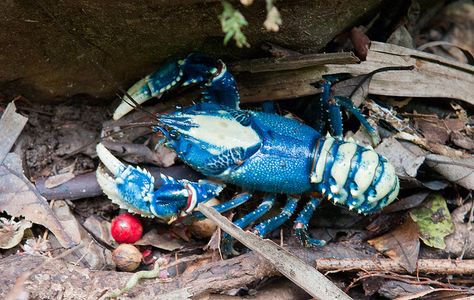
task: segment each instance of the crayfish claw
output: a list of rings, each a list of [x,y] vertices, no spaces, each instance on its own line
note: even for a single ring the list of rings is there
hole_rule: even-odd
[[[200,86],[202,90],[201,95],[200,102],[209,102],[218,103],[235,109],[239,107],[240,97],[233,76],[228,72],[225,64],[221,61],[200,53],[191,53],[186,58],[174,61],[170,61],[161,66],[158,70],[148,75],[133,85],[122,98],[122,101],[113,114],[113,119],[117,120],[141,104],[152,98],[159,98],[166,92],[179,87],[194,85]]]
[[[121,162],[107,149],[102,144],[98,144],[96,148],[97,153],[101,161],[105,167],[99,167],[96,172],[97,181],[104,192],[112,202],[133,213],[139,214],[145,217],[154,217],[149,207],[149,202],[153,200],[154,179],[149,172],[143,169],[125,165]],[[108,174],[105,168],[112,174],[112,176]]]

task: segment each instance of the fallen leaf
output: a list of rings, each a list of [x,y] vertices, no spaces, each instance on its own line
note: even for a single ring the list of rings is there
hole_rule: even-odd
[[[410,218],[406,218],[403,224],[399,226],[392,231],[384,235],[368,241],[369,244],[398,263],[410,273],[413,273],[416,269],[416,265],[418,257],[420,245],[419,238],[418,227],[414,221]]]
[[[0,249],[9,249],[14,247],[20,243],[24,236],[24,232],[27,228],[31,228],[32,223],[26,220],[21,220],[18,222],[4,218],[0,218]]]
[[[388,280],[381,286],[378,292],[381,296],[386,297],[386,299],[398,299],[408,294],[418,293],[433,289],[429,286],[412,283],[411,285],[410,283],[396,280]]]
[[[446,249],[444,238],[448,235],[452,233],[454,229],[452,220],[444,198],[440,194],[432,193],[425,201],[422,207],[416,208],[410,211],[410,215],[414,222],[418,225],[420,237],[426,245],[440,249]]]
[[[399,211],[406,210],[411,208],[416,207],[422,203],[426,198],[429,194],[429,192],[427,191],[423,191],[403,198],[391,204],[385,208],[383,210],[384,213],[391,213]]]
[[[454,256],[464,258],[474,258],[474,227],[472,221],[469,216],[472,212],[474,202],[470,201],[455,209],[451,214],[452,219],[454,224],[454,232],[446,237],[445,240],[447,247],[443,250],[447,253]],[[470,224],[469,219],[471,222]]]
[[[378,291],[385,281],[385,279],[381,277],[370,277],[362,280],[362,284],[364,291],[365,296],[370,296],[374,295]]]
[[[460,132],[452,132],[450,136],[450,140],[457,146],[464,149],[468,150],[470,153],[474,152],[474,140],[471,138],[465,135]]]
[[[1,166],[6,156],[15,142],[22,131],[28,119],[25,117],[15,112],[16,108],[14,102],[10,102],[4,112],[0,120],[0,166]]]
[[[64,200],[56,200],[53,204],[52,209],[58,218],[64,229],[74,240],[77,244],[82,243],[86,246],[84,247],[80,247],[65,258],[70,262],[81,265],[90,269],[99,270],[115,266],[112,260],[112,256],[111,251],[103,247],[89,235],[87,231],[81,226],[76,218],[73,214],[70,208]]]
[[[356,54],[361,60],[365,60],[366,59],[369,47],[370,41],[369,37],[366,35],[362,29],[358,27],[355,27],[351,29],[350,35],[350,39],[354,48],[354,50]]]
[[[113,248],[117,248],[118,244],[111,235],[111,223],[107,221],[100,219],[96,215],[92,215],[87,218],[83,224],[84,228],[88,231],[93,235],[95,239],[97,239]]]
[[[398,300],[412,300],[416,299],[433,300],[445,299],[454,300],[464,300],[471,299],[474,294],[472,291],[466,290],[452,289],[444,288],[434,289],[425,285],[425,289],[419,292],[415,292],[401,296],[396,298]]]
[[[75,178],[75,174],[71,172],[67,172],[67,173],[60,174],[52,176],[51,176],[46,179],[44,184],[46,188],[51,189],[61,185]]]
[[[4,211],[8,214],[14,217],[24,216],[28,220],[34,223],[43,225],[51,231],[56,236],[60,243],[65,248],[70,248],[76,244],[66,232],[57,218],[49,206],[45,198],[41,196],[32,183],[24,176],[20,157],[14,153],[9,153],[4,160],[4,165],[0,166],[0,212]]]
[[[408,48],[414,48],[415,44],[413,38],[410,34],[410,33],[404,25],[400,26],[391,34],[387,40],[387,43],[402,46]]]
[[[450,157],[442,155],[430,154],[426,156],[426,164],[434,170],[445,177],[449,181],[453,182],[462,186],[470,190],[474,190],[474,158],[470,157]]]
[[[63,228],[73,240],[78,245],[81,241],[81,226],[72,213],[67,203],[63,200],[55,200],[52,204],[52,210],[61,224]],[[80,248],[83,249],[85,248]]]
[[[172,235],[168,233],[160,234],[155,228],[144,234],[144,235],[140,240],[134,243],[134,245],[147,246],[152,246],[161,249],[169,251],[173,251],[181,248],[185,246],[185,241],[180,240],[172,237]]]
[[[169,167],[174,165],[177,156],[176,152],[162,145],[157,145],[156,149],[153,151],[147,146],[143,144],[126,143],[104,140],[102,142],[106,148],[112,151],[116,157],[121,158],[126,161],[133,164],[140,164],[147,163],[162,167]]]
[[[415,125],[422,133],[425,138],[432,142],[444,144],[448,141],[450,132],[445,127],[440,119],[436,117],[431,118],[415,118]]]
[[[419,168],[423,163],[425,159],[423,154],[414,153],[405,148],[399,141],[392,137],[387,139],[386,139],[380,144],[375,148],[376,152],[386,157],[389,162],[394,166],[397,176],[404,178],[416,177]]]

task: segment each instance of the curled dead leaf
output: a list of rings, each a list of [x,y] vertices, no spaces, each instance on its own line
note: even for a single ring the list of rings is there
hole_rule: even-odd
[[[14,217],[24,216],[28,220],[34,223],[43,225],[50,230],[57,238],[63,247],[70,248],[76,244],[72,238],[67,233],[49,206],[45,198],[41,196],[32,183],[23,175],[23,171],[21,161],[18,155],[11,153],[6,156],[3,166],[0,166],[0,212],[3,211]]]
[[[406,218],[403,224],[402,224],[390,232],[374,239],[369,240],[368,243],[384,254],[397,262],[410,273],[415,272],[420,247],[418,227],[414,221],[410,218]]]
[[[24,235],[24,231],[32,226],[32,223],[26,220],[21,220],[18,222],[4,218],[0,218],[0,249],[9,249],[14,247],[20,243]]]

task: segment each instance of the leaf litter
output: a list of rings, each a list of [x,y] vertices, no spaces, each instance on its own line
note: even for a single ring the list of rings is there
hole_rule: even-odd
[[[367,50],[367,61],[361,64],[365,71],[360,71],[361,65],[347,66],[346,70],[358,75],[346,82],[341,82],[335,87],[339,95],[351,96],[368,113],[370,122],[378,126],[381,142],[375,149],[385,155],[394,166],[402,181],[401,199],[384,210],[383,214],[376,216],[379,226],[375,222],[364,231],[363,221],[354,223],[362,237],[370,237],[368,243],[376,249],[366,250],[365,255],[385,254],[411,273],[417,271],[417,260],[424,257],[426,248],[435,248],[440,258],[447,254],[462,259],[474,258],[474,242],[472,238],[472,200],[469,195],[474,186],[472,155],[474,148],[471,110],[468,104],[473,102],[461,88],[458,94],[464,102],[446,101],[453,108],[448,113],[434,110],[439,104],[423,103],[422,107],[432,107],[426,112],[413,107],[420,101],[410,96],[440,97],[454,87],[440,85],[434,89],[417,90],[409,81],[405,86],[403,80],[429,82],[433,75],[427,65],[451,79],[460,69],[469,71],[469,67],[427,56],[418,52],[379,43],[368,44],[362,29],[358,29],[359,48]],[[0,207],[11,216],[24,219],[1,219],[4,225],[0,231],[0,245],[6,245],[10,248],[21,243],[25,229],[30,230],[31,222],[41,224],[53,232],[54,237],[29,239],[22,245],[25,252],[43,254],[52,249],[44,246],[51,240],[53,245],[56,238],[63,247],[74,245],[79,241],[88,245],[82,252],[71,253],[68,259],[89,268],[113,268],[107,261],[106,253],[117,246],[108,234],[109,219],[118,212],[116,208],[94,208],[88,218],[77,216],[74,206],[88,200],[77,200],[73,203],[60,201],[53,203],[53,210],[27,178],[48,177],[45,187],[51,189],[76,180],[77,175],[94,169],[93,143],[98,137],[97,131],[63,119],[63,124],[49,141],[52,148],[48,148],[48,138],[41,141],[27,151],[25,168],[21,164],[22,158],[13,153],[8,154],[0,168]],[[153,149],[159,138],[143,134],[144,130],[127,133],[108,134],[121,131],[123,123],[105,123],[102,134],[118,156],[131,163],[151,163],[167,167],[175,163],[175,154]],[[394,275],[387,270],[370,285],[368,280],[363,281],[363,288],[373,294],[404,299],[432,294],[467,295],[465,291],[436,289],[431,292],[416,288],[413,279]],[[176,253],[194,252],[196,248],[170,235],[179,231],[183,237],[192,241],[197,238],[188,234],[185,227],[155,230],[153,221],[145,220],[147,232],[140,243],[141,247]],[[369,73],[371,66],[380,65],[379,58],[389,58],[389,67],[401,56],[407,59],[407,69],[414,58],[418,73],[408,71],[399,76]],[[336,231],[331,244],[345,244],[350,247],[355,245],[356,236],[345,238],[337,235],[347,234],[349,230],[328,228],[325,224],[319,231]],[[448,49],[449,56],[468,59],[466,44],[461,49],[462,57],[452,46],[445,43],[424,46],[438,55],[441,48]],[[394,40],[408,42],[412,32],[410,26],[405,26],[392,35]],[[404,98],[373,97],[372,93],[385,95],[382,91],[385,86],[387,96],[408,96]],[[471,77],[466,77],[452,85],[465,84],[469,87]],[[440,287],[446,278],[433,279],[432,286]],[[21,136],[16,144],[25,145],[29,139]],[[449,43],[456,44],[462,41],[457,34]],[[355,139],[363,138],[363,129],[354,134]],[[398,107],[397,111],[390,108],[385,103]],[[439,194],[430,194],[430,190],[439,190]],[[344,281],[334,277],[340,285],[344,285]],[[41,128],[41,121],[31,121]],[[354,275],[362,277],[368,275],[361,272]],[[353,86],[360,86],[355,94]],[[286,240],[281,236],[283,246]],[[24,175],[23,168],[29,176]]]

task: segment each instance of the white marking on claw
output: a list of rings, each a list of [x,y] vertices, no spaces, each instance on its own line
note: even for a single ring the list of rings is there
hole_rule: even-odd
[[[96,151],[98,156],[101,161],[112,174],[117,177],[118,176],[126,169],[126,166],[111,153],[103,144],[99,143],[96,147]]]
[[[151,95],[143,88],[149,85],[149,75],[134,84],[127,92],[128,95],[123,96],[122,99],[124,99],[119,105],[114,112],[113,117],[114,121],[119,119],[134,109],[134,106],[131,106],[129,96],[138,104],[142,104],[148,100],[152,97],[158,97],[161,95]]]
[[[259,135],[249,126],[244,126],[235,120],[214,116],[193,115],[183,114],[181,117],[190,118],[192,123],[198,126],[194,127],[190,127],[188,130],[182,129],[178,129],[183,133],[222,149],[229,149],[239,147],[248,148],[261,142]]]

